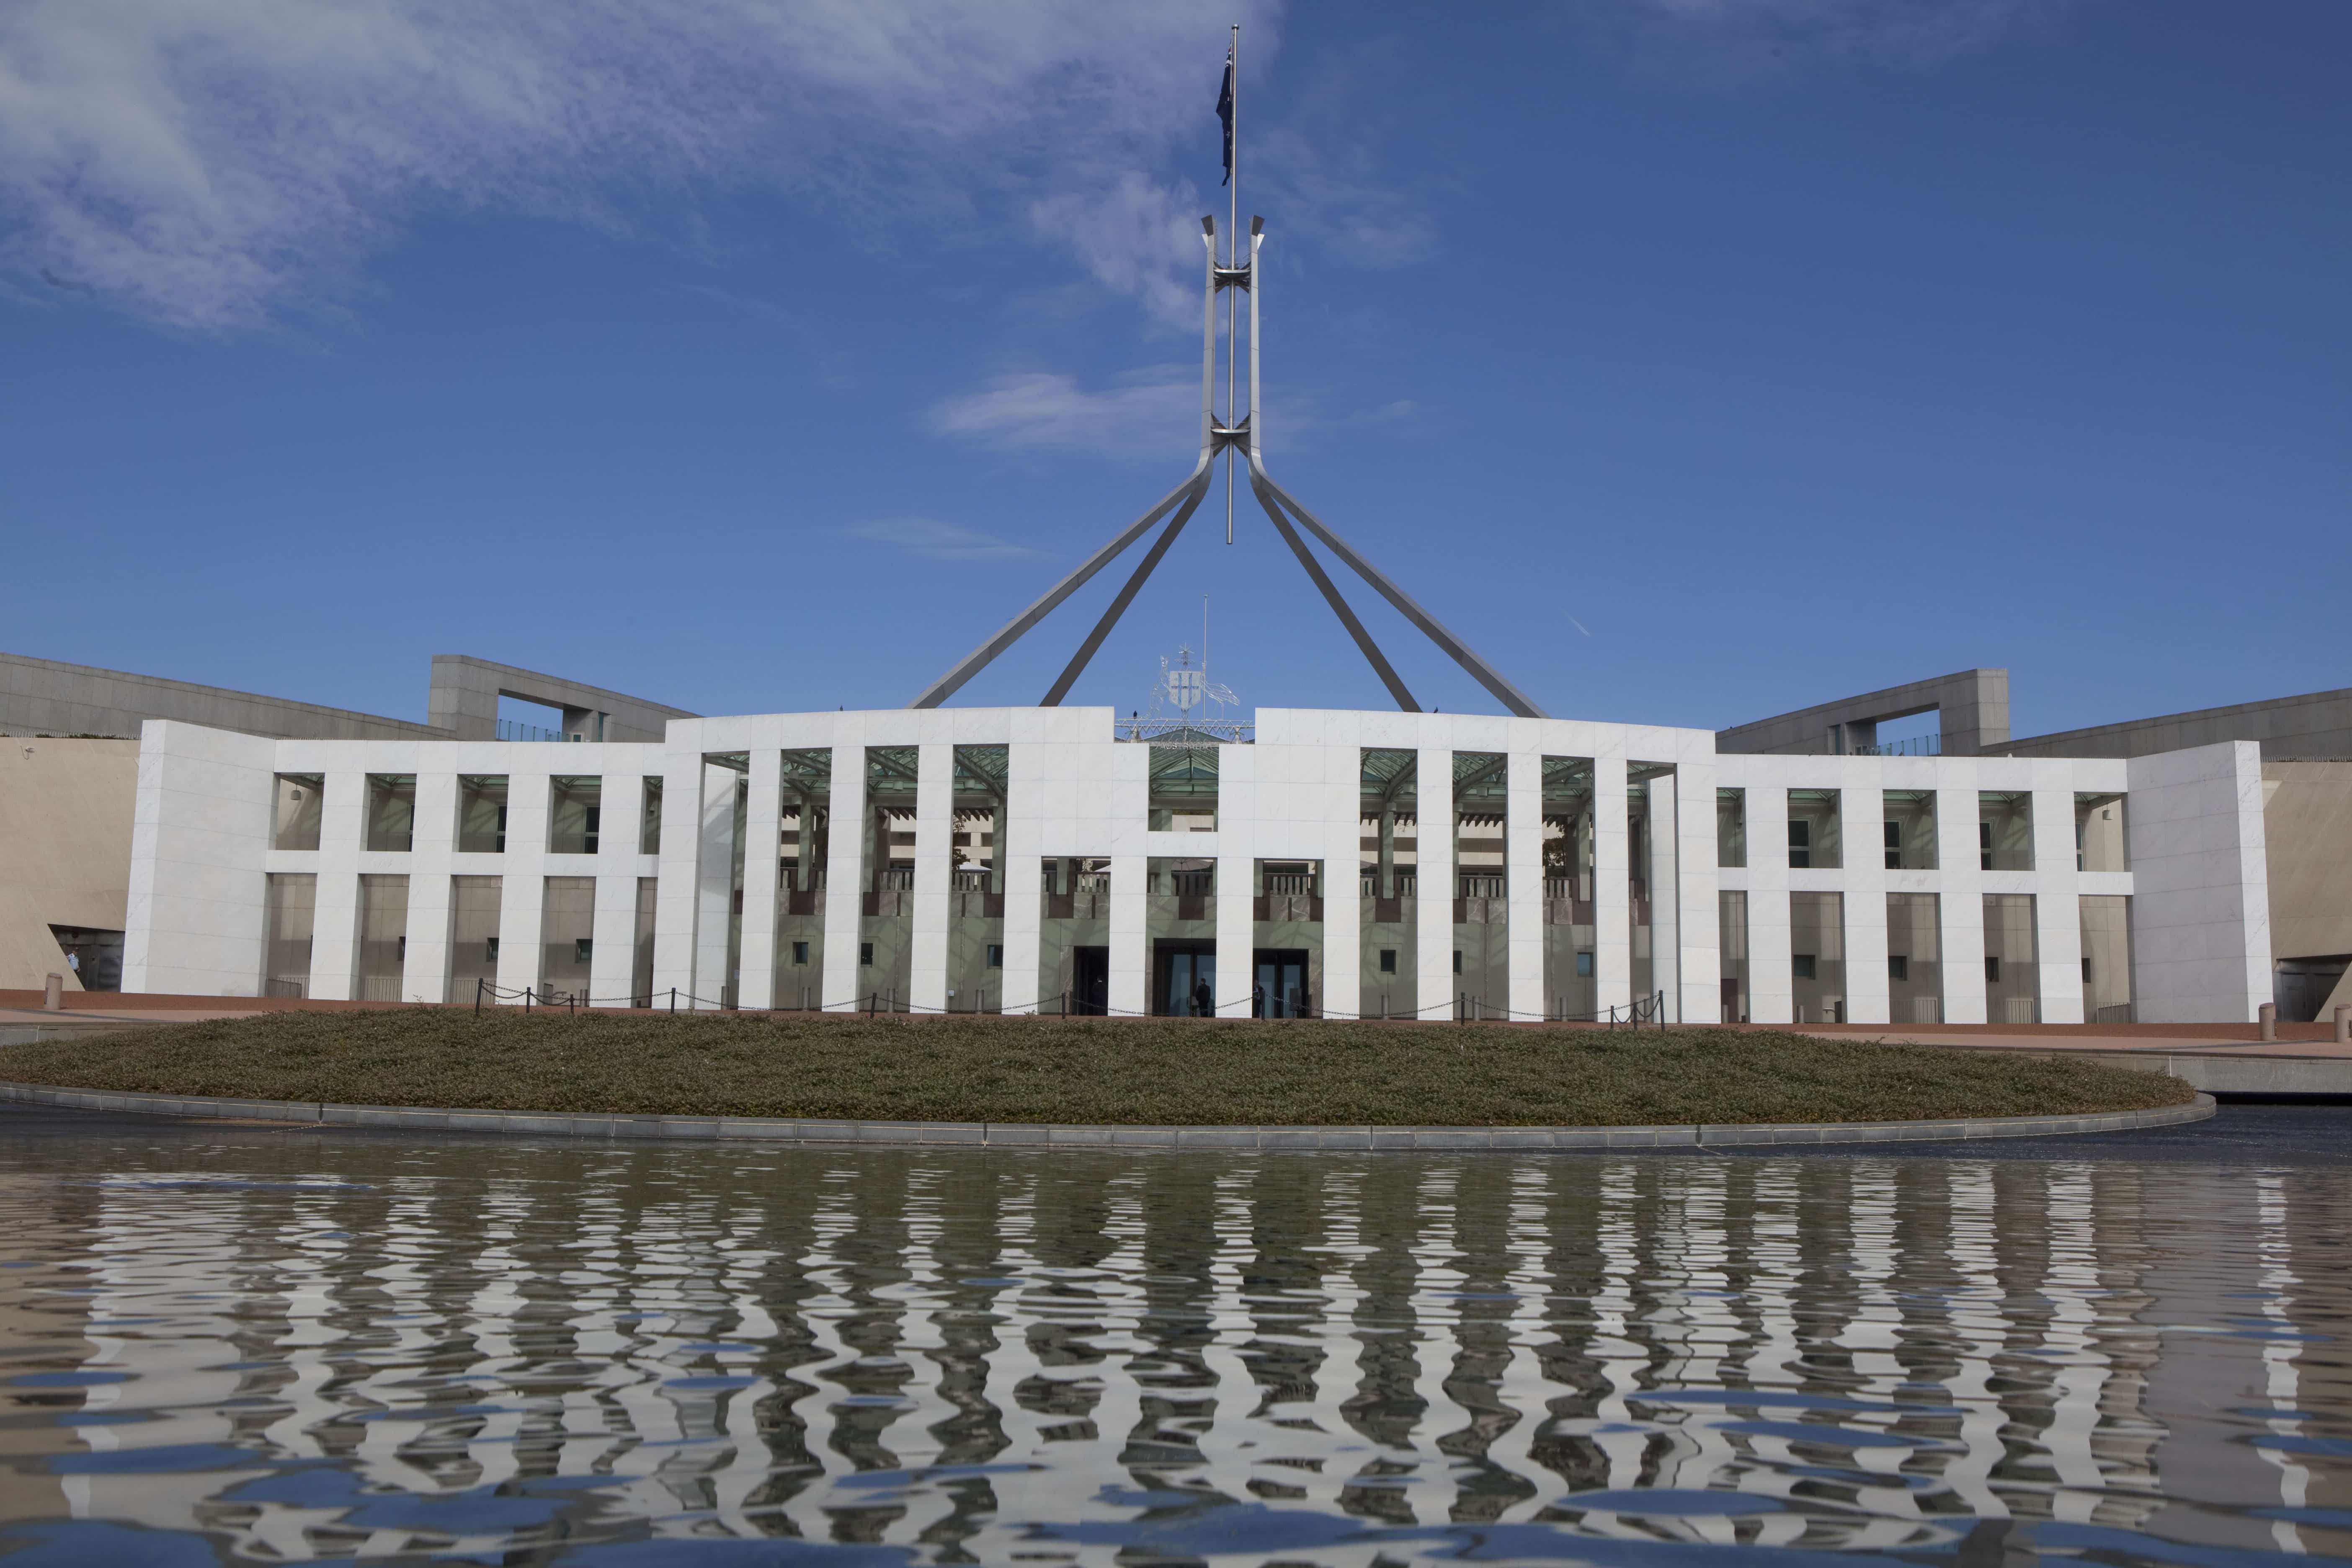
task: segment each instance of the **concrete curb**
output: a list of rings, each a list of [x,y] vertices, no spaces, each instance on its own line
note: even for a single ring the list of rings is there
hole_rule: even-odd
[[[1676,1124],[1620,1127],[1161,1126],[875,1121],[611,1114],[570,1114],[363,1106],[152,1094],[51,1087],[0,1080],[0,1100],[77,1109],[204,1119],[243,1119],[355,1127],[602,1140],[744,1140],[793,1144],[944,1147],[1136,1149],[1349,1152],[1549,1152],[1924,1142],[2067,1135],[2162,1127],[2201,1121],[2215,1114],[2216,1101],[2201,1091],[2188,1104],[2136,1111],[2071,1115],[1882,1122],[1755,1124]]]

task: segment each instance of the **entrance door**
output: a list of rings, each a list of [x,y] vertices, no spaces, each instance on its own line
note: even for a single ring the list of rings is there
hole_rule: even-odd
[[[1108,950],[1107,946],[1077,946],[1073,951],[1073,989],[1070,1009],[1073,1014],[1089,1016],[1108,1016]]]
[[[1308,952],[1305,950],[1259,950],[1255,952],[1255,979],[1253,994],[1253,1016],[1273,1018],[1296,1018],[1311,1016],[1311,999],[1307,991]]]
[[[1203,1016],[1214,1015],[1215,943],[1160,938],[1155,943],[1155,981],[1152,1010],[1157,1015],[1172,1016]]]
[[[1719,981],[1719,991],[1722,1022],[1727,1024],[1742,1023],[1742,982],[1737,977],[1725,977]]]

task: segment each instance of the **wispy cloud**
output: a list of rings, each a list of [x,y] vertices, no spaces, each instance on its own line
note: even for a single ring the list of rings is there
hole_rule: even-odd
[[[1198,449],[1199,367],[1175,363],[1129,373],[1104,387],[1087,388],[1071,375],[1043,371],[998,375],[978,391],[948,399],[932,411],[932,426],[942,433],[1011,450],[1079,452],[1108,456],[1184,456]]]
[[[817,194],[875,218],[1005,208],[1066,245],[1098,282],[1166,310],[1163,283],[1139,260],[1192,194],[1145,176],[1173,136],[1203,136],[1217,48],[1236,9],[1266,57],[1278,0],[1105,5],[1092,0],[16,0],[0,13],[0,260],[28,281],[48,270],[151,319],[203,331],[237,330],[331,304],[363,258],[425,210],[502,209],[615,226],[647,196],[769,185]]]
[[[916,516],[868,521],[846,530],[853,536],[887,545],[908,553],[937,560],[965,561],[1039,558],[1049,553],[959,525]]]

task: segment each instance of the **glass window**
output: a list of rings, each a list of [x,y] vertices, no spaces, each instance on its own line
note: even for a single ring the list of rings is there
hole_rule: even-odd
[[[649,1007],[652,1004],[658,879],[647,877],[637,879],[632,976],[632,1005]]]
[[[1886,790],[1883,794],[1885,869],[1935,869],[1938,866],[1935,795],[1934,791]]]
[[[1367,1018],[1412,1016],[1418,1005],[1417,945],[1417,752],[1405,749],[1366,748],[1360,752],[1360,839],[1359,1014]]]
[[[362,875],[359,879],[360,935],[356,997],[367,1001],[403,1001],[403,986],[410,879],[404,875]]]
[[[2024,792],[1979,792],[1979,850],[1981,870],[2032,870],[2034,865],[2031,794]]]
[[[1994,1023],[2039,1023],[2036,900],[2032,895],[1983,894],[1985,964],[1988,1021]]]
[[[450,1001],[470,1003],[483,984],[496,984],[498,974],[498,944],[501,916],[502,879],[498,877],[461,876],[452,878]]]
[[[639,833],[638,852],[644,855],[659,855],[661,842],[661,819],[664,781],[657,775],[648,775],[644,778]]]
[[[1720,954],[1720,1015],[1722,1023],[1743,1023],[1749,1018],[1748,992],[1748,896],[1745,890],[1728,889],[1718,892],[1718,915]]]
[[[272,847],[278,850],[312,851],[319,849],[323,796],[323,774],[278,774],[276,780]]]
[[[1886,895],[1891,1021],[1901,1025],[1942,1022],[1939,906],[1937,894],[1890,893]]]
[[[1788,792],[1788,865],[1792,868],[1836,868],[1842,867],[1839,790],[1793,789]]]
[[[554,854],[598,854],[601,833],[601,776],[556,776],[550,780],[549,852]]]
[[[589,999],[596,880],[592,877],[551,877],[543,879],[541,963],[538,982],[543,1001],[584,1003]]]
[[[1213,746],[1155,745],[1150,746],[1148,798],[1148,828],[1152,831],[1197,832],[1215,831],[1217,824],[1219,748]]]
[[[365,849],[381,852],[408,852],[412,849],[415,800],[415,777],[412,774],[368,775]]]
[[[2090,1023],[2135,1023],[2133,1005],[2130,898],[2125,896],[2086,895],[2078,900],[2084,970],[2084,1018]]]
[[[317,876],[312,873],[268,873],[265,882],[264,996],[298,998],[306,995],[311,964],[315,916]]]
[[[464,853],[500,853],[504,852],[508,816],[509,776],[505,775],[461,775],[458,782],[458,825],[457,851]]]
[[[1597,1011],[1597,987],[1580,955],[1594,944],[1594,765],[1591,759],[1546,755],[1542,760],[1542,858],[1544,870],[1542,949],[1544,989],[1549,1016],[1567,1019],[1591,1018]]]
[[[1790,894],[1794,1018],[1797,1023],[1843,1022],[1846,1016],[1842,893],[1798,891]]]
[[[1719,868],[1743,868],[1747,866],[1747,851],[1745,813],[1745,790],[1740,788],[1718,788],[1717,792],[1717,861]]]

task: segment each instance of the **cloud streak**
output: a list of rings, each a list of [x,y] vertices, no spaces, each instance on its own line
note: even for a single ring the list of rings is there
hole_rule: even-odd
[[[1086,0],[20,0],[0,10],[0,258],[24,278],[52,271],[149,319],[201,331],[238,331],[331,304],[354,268],[422,212],[495,208],[620,226],[635,202],[761,184],[817,194],[879,219],[974,211],[977,196],[1002,196],[1108,286],[1164,310],[1164,285],[1143,262],[1191,191],[1152,184],[1144,173],[1173,136],[1203,132],[1215,55],[1232,8],[1197,0],[1110,7]],[[1271,49],[1274,0],[1244,0],[1243,19]]]
[[[937,560],[969,561],[1041,558],[1049,553],[959,525],[920,517],[906,517],[859,523],[847,530],[849,535],[887,545],[908,554]]]

